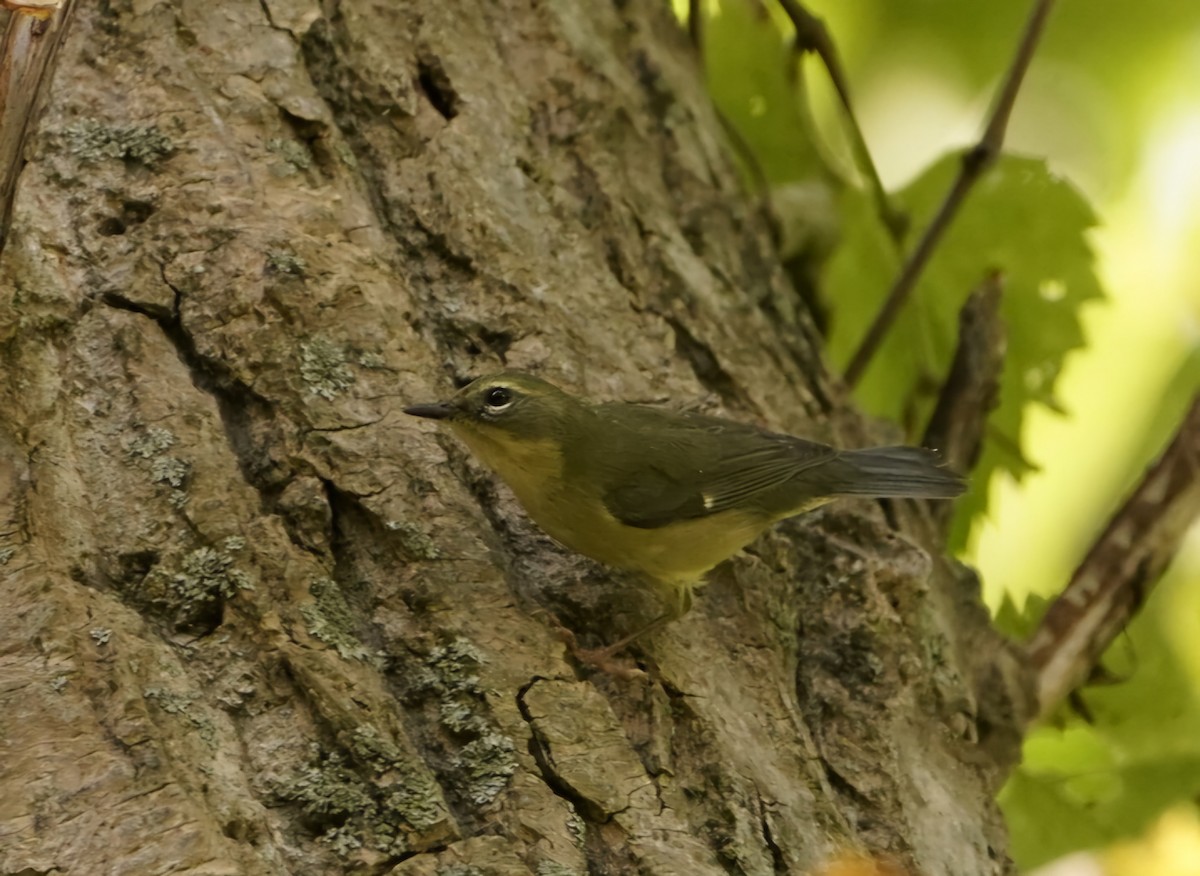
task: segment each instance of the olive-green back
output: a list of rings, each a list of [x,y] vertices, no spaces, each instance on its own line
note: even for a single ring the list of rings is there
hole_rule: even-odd
[[[838,456],[835,450],[824,445],[784,435],[770,433],[745,424],[631,404],[611,403],[592,406],[589,417],[582,418],[573,443],[581,452],[570,462],[591,475],[600,488],[602,501],[615,517],[630,526],[653,528],[737,508],[770,520],[797,511],[817,497],[831,495],[818,470]]]

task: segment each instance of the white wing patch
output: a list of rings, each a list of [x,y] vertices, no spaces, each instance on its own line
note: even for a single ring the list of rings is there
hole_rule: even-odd
[[[714,496],[707,493],[702,493],[703,505],[705,509],[710,511],[716,503],[716,499]]]

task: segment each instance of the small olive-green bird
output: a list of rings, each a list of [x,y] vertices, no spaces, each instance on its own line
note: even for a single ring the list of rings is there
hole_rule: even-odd
[[[729,420],[621,402],[592,403],[569,394],[543,380],[521,372],[505,371],[472,382],[445,402],[406,407],[407,414],[444,421],[482,462],[501,476],[536,523],[565,546],[609,565],[630,570],[674,592],[681,613],[690,605],[691,591],[705,573],[750,543],[773,524],[841,496],[953,498],[964,492],[964,481],[927,449],[899,446],[847,451]]]

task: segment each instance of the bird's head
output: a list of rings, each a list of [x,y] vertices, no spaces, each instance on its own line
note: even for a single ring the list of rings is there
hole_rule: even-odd
[[[536,463],[538,455],[547,455],[546,464],[557,464],[561,456],[561,445],[573,422],[586,414],[587,407],[584,403],[547,382],[531,375],[516,371],[504,371],[474,380],[444,402],[412,405],[403,409],[410,415],[444,421],[483,461],[503,475],[515,465],[525,468]]]

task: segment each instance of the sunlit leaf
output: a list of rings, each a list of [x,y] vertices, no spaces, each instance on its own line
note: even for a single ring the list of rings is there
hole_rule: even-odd
[[[1006,592],[999,607],[994,614],[993,621],[997,628],[1014,640],[1023,641],[1032,636],[1050,601],[1037,594],[1031,594],[1024,600],[1024,605],[1018,606],[1014,601],[1011,594]]]
[[[1130,681],[1086,687],[1081,693],[1090,715],[1090,723],[1065,708],[1058,717],[1059,726],[1036,728],[1026,739],[1023,763],[999,797],[1010,826],[1016,860],[1027,869],[1080,848],[1096,847],[1139,834],[1170,804],[1200,798],[1200,700],[1196,695],[1194,677],[1200,669],[1200,643],[1194,635],[1171,635],[1168,626],[1181,611],[1191,618],[1199,616],[1200,600],[1193,577],[1184,564],[1168,573],[1147,609],[1109,650],[1103,662],[1110,675]],[[1058,821],[1050,828],[1041,821],[1052,810]]]
[[[824,173],[824,163],[815,145],[804,91],[788,72],[797,69],[791,46],[791,33],[780,23],[774,4],[745,0],[724,0],[706,7],[704,54],[709,91],[717,107],[753,154],[769,185],[812,179]]]
[[[1103,845],[1108,840],[1108,832],[1066,794],[1063,788],[1057,783],[1028,775],[1024,770],[1018,770],[1009,781],[1000,797],[1011,835],[1013,858],[1024,865],[1033,866],[1058,856],[1064,850],[1095,848]]]
[[[1031,402],[1058,409],[1053,390],[1066,355],[1084,344],[1079,318],[1081,305],[1102,295],[1086,234],[1095,221],[1091,209],[1073,186],[1049,172],[1041,160],[1007,156],[980,181],[934,255],[914,293],[858,387],[857,398],[869,412],[901,422],[911,438],[920,437],[956,344],[957,314],[970,291],[994,268],[1005,275],[1001,312],[1007,328],[1008,344],[999,406],[990,419],[982,460],[972,476],[972,490],[962,503],[955,539],[961,544],[970,518],[984,508],[991,473],[1002,469],[1019,478],[1037,461],[1019,443],[1024,413]],[[861,194],[847,194],[843,245],[830,261],[826,290],[833,315],[830,349],[834,362],[845,364],[863,336],[897,270],[896,256]],[[959,158],[947,155],[898,196],[922,229],[936,210],[957,171]]]

